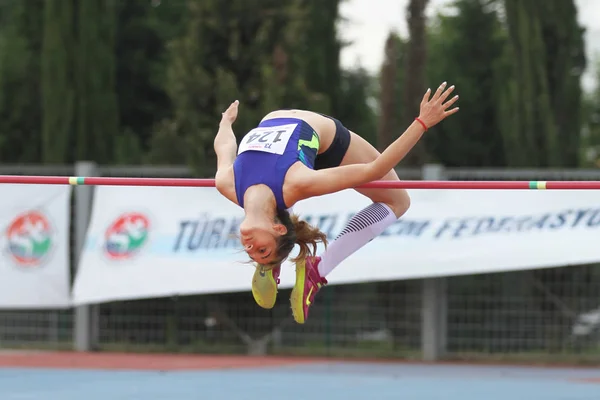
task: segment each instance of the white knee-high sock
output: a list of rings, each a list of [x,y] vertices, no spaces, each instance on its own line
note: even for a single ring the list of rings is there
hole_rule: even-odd
[[[393,211],[386,205],[382,203],[373,203],[356,214],[350,219],[345,227],[336,239],[330,243],[325,251],[321,256],[321,261],[318,266],[319,273],[323,278],[327,275],[346,258],[357,251],[383,232],[384,230],[395,222],[397,218]]]

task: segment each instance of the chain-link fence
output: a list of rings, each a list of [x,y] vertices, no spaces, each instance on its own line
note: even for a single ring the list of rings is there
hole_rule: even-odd
[[[596,265],[582,265],[548,269],[448,278],[448,346],[449,356],[458,358],[519,359],[530,361],[547,361],[558,360],[583,362],[600,360],[600,267]],[[600,180],[600,170],[554,170],[550,169],[522,170],[449,168],[444,171],[445,179],[453,180]]]
[[[310,321],[305,325],[295,325],[290,315],[289,290],[281,290],[276,308],[264,311],[255,304],[250,292],[118,302],[99,306],[98,349],[125,351],[166,351],[220,353],[266,352],[280,354],[421,358],[422,279],[404,281],[332,286],[323,289],[311,311]],[[558,360],[583,362],[600,359],[600,267],[588,265],[530,271],[464,276],[447,278],[447,330],[446,345],[448,358],[499,360],[518,359],[529,362]],[[0,340],[3,348],[72,348],[73,315],[71,311],[6,311],[0,311]],[[452,180],[600,180],[600,171],[524,171],[445,169],[445,178]],[[105,176],[149,176],[188,177],[191,173],[185,168],[111,168],[101,169]],[[0,169],[1,173],[70,174],[72,169]],[[421,170],[399,170],[401,179],[421,179]]]

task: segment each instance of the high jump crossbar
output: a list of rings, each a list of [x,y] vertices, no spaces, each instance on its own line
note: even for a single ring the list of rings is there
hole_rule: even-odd
[[[495,190],[518,190],[522,189],[537,190],[600,190],[600,181],[450,181],[402,180],[400,181],[374,181],[357,187],[362,188],[409,189],[451,189],[470,190],[474,189]],[[173,178],[143,178],[121,177],[85,177],[0,175],[0,184],[32,184],[55,185],[70,185],[77,186],[81,185],[96,186],[136,186],[159,187],[215,187],[215,179]]]

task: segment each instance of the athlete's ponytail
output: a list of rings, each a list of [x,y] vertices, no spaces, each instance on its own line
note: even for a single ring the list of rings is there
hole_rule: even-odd
[[[277,220],[287,228],[287,233],[278,238],[277,260],[277,264],[287,258],[296,243],[299,245],[300,249],[298,256],[291,259],[292,263],[304,259],[308,256],[316,256],[317,244],[321,242],[327,245],[326,235],[317,228],[300,219],[297,215],[290,215],[288,211],[284,210],[277,210]]]
[[[322,241],[327,247],[327,240],[326,235],[317,228],[307,223],[306,221],[300,220],[298,216],[292,214],[291,218],[296,234],[296,243],[299,245],[300,249],[298,256],[292,259],[293,262],[304,259],[309,256],[316,256],[317,244]]]

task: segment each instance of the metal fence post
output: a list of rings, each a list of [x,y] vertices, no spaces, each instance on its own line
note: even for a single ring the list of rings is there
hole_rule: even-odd
[[[422,317],[421,315],[422,358],[426,361],[435,361],[443,357],[446,350],[447,340],[447,303],[446,278],[429,278],[423,280],[422,293]],[[423,168],[423,180],[444,180],[444,170],[442,166],[438,165],[425,165]]]
[[[78,268],[86,238],[87,229],[91,215],[93,191],[93,187],[84,185],[75,187],[75,209],[74,232],[75,236],[74,241],[75,249],[74,266],[75,264],[74,273],[76,274]],[[85,305],[75,307],[74,312],[74,350],[83,352],[93,350],[97,336],[97,315],[98,308],[94,306]],[[98,170],[96,163],[82,161],[75,164],[75,176],[97,176]]]

